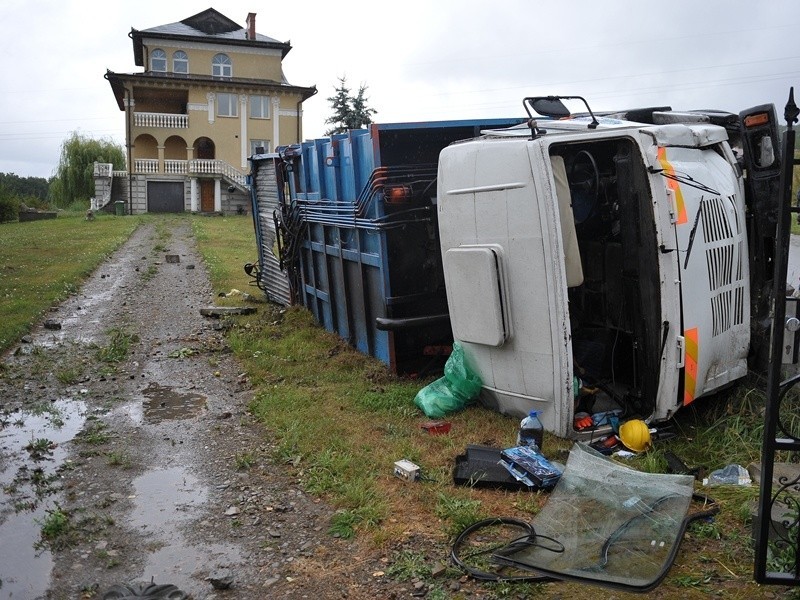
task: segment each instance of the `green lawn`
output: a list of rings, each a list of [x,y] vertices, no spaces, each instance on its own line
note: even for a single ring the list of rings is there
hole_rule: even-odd
[[[116,248],[123,243],[142,221],[135,217],[122,218],[101,214],[93,221],[87,221],[82,214],[62,213],[57,219],[29,222],[0,224],[0,327],[0,352],[6,350],[30,329],[32,323],[36,322],[48,308],[77,290],[80,283]]]

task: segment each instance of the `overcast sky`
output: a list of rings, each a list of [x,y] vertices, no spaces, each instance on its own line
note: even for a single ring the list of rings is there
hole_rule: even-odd
[[[58,161],[61,142],[74,131],[124,144],[124,119],[103,76],[106,71],[137,72],[128,33],[182,20],[212,6],[244,27],[247,12],[257,12],[256,31],[294,46],[282,64],[289,83],[302,86],[316,85],[320,92],[304,104],[304,137],[323,136],[331,96],[338,77],[345,76],[354,91],[362,82],[368,86],[369,105],[377,110],[376,122],[392,122],[524,116],[521,100],[526,95],[583,95],[595,111],[667,104],[679,109],[710,108],[734,111],[761,103],[774,103],[782,116],[790,85],[796,85],[800,97],[800,3],[796,0],[672,0],[668,2],[593,0],[524,1],[442,0],[387,2],[376,0],[237,1],[137,0],[2,0],[0,7],[0,171],[25,176],[50,177]]]

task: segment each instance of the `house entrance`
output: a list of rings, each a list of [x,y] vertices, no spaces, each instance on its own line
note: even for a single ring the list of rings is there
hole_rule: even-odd
[[[201,202],[200,211],[206,213],[214,212],[215,205],[214,198],[214,180],[204,179],[200,180]]]

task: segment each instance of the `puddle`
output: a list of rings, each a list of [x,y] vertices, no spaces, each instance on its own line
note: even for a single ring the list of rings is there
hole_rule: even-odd
[[[210,587],[204,579],[207,574],[218,568],[242,564],[244,558],[238,548],[232,544],[217,544],[197,546],[190,546],[184,539],[178,539],[148,556],[147,564],[138,580],[173,583],[183,591],[199,598],[205,597]]]
[[[40,523],[46,516],[46,511],[55,507],[51,495],[57,491],[58,471],[64,464],[67,452],[63,445],[74,438],[85,422],[85,403],[77,400],[64,399],[45,405],[39,412],[21,411],[4,415],[5,425],[0,431],[0,541],[0,581],[0,598],[38,598],[46,592],[53,561],[49,550],[35,550],[34,545],[39,541]]]
[[[201,394],[176,392],[172,387],[159,385],[151,382],[141,394],[147,398],[143,404],[143,418],[149,423],[158,423],[166,420],[190,418],[199,415],[206,407],[207,398]]]
[[[192,518],[194,512],[206,502],[207,491],[194,476],[181,467],[177,467],[153,470],[133,480],[134,494],[134,507],[130,520],[132,527],[159,532],[164,525]]]
[[[208,497],[208,490],[192,475],[183,468],[177,466],[152,471],[134,480],[134,506],[129,522],[132,527],[154,535],[163,546],[149,555],[145,566],[138,580],[172,583],[185,592],[200,594],[207,591],[208,585],[200,575],[205,575],[216,567],[240,564],[243,558],[239,549],[234,544],[210,544],[192,545],[181,532],[181,524],[197,517]]]

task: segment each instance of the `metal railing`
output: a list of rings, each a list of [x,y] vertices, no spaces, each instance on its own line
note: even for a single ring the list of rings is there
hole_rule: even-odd
[[[184,114],[161,113],[143,112],[134,112],[134,126],[141,127],[170,128],[188,128],[189,124],[188,115]]]

